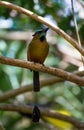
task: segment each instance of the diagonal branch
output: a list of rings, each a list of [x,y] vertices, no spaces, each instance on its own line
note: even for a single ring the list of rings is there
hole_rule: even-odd
[[[30,69],[43,72],[56,76],[57,76],[64,79],[65,80],[67,80],[77,84],[81,86],[84,86],[84,78],[82,78],[72,73],[65,71],[61,69],[51,67],[47,67],[40,64],[27,61],[20,60],[16,59],[8,58],[1,56],[0,57],[0,63],[3,64],[15,66],[23,68]]]
[[[41,117],[45,116],[54,118],[62,120],[72,124],[73,125],[78,128],[84,128],[84,122],[81,122],[75,118],[74,117],[61,114],[55,111],[44,109],[46,108],[39,107],[41,113]],[[21,105],[7,104],[0,104],[0,110],[3,111],[11,111],[24,113],[28,114],[26,113],[31,113],[32,115],[33,107],[34,106],[25,105]]]
[[[28,84],[30,85],[25,85],[17,89],[11,90],[7,92],[2,95],[0,95],[0,102],[2,102],[9,99],[13,98],[15,96],[28,92],[33,90],[33,84]],[[52,78],[48,78],[44,80],[41,80],[40,82],[40,86],[41,88],[47,85],[49,85],[59,82],[63,81],[63,79],[54,77],[50,77]]]
[[[74,10],[74,4],[73,0],[71,0],[72,11],[73,17],[75,28],[76,33],[77,37],[78,44],[82,47],[82,46],[79,34],[78,29],[77,21],[76,18]],[[84,67],[84,58],[81,54],[81,59]]]
[[[7,92],[2,95],[0,95],[0,102],[2,102],[6,100],[10,99],[21,94],[32,91],[33,87],[33,84],[28,84],[30,85],[25,85],[17,89],[11,90]],[[62,78],[56,77],[51,77],[40,81],[40,86],[42,89],[42,87],[50,85],[64,81]],[[84,76],[84,71],[79,72],[78,70],[77,72],[73,72],[76,74],[80,76]]]
[[[80,45],[79,47],[78,43],[67,34],[62,30],[60,28],[53,24],[49,23],[49,20],[47,23],[46,19],[40,16],[39,16],[28,10],[13,4],[9,2],[4,1],[0,1],[0,5],[4,6],[11,9],[17,10],[17,11],[26,15],[29,16],[37,21],[38,21],[48,26],[58,34],[60,35],[65,39],[73,46],[84,56],[84,50]]]

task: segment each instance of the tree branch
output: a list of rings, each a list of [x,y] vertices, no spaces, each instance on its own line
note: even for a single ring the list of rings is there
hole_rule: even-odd
[[[4,31],[2,34],[2,30],[0,34],[0,39],[9,40],[14,40],[27,41],[29,40],[30,41],[32,37],[32,33],[29,29],[29,31],[12,31],[8,32],[10,31]]]
[[[28,92],[33,90],[33,84],[28,84],[30,85],[25,85],[17,89],[12,90],[7,92],[2,95],[0,95],[0,102],[2,102],[9,99],[13,98],[13,97],[21,94],[24,93]],[[54,77],[50,77],[52,78],[48,78],[44,80],[41,80],[40,85],[41,88],[47,85],[49,85],[59,82],[63,81],[63,79]]]
[[[33,87],[33,84],[28,84],[30,85],[25,85],[17,89],[11,90],[7,92],[2,95],[0,95],[0,102],[2,102],[6,100],[10,99],[14,97],[27,92],[32,91]],[[57,77],[51,77],[44,80],[42,80],[41,79],[40,84],[41,89],[42,87],[56,83],[62,82],[65,81],[61,78]],[[80,73],[78,70],[77,72],[73,72],[76,74],[80,76],[84,76],[84,71],[80,71]]]
[[[82,78],[78,76],[75,75],[75,74],[68,72],[65,71],[61,69],[51,67],[47,67],[40,64],[27,61],[20,60],[16,59],[8,58],[1,56],[0,57],[0,63],[3,64],[15,66],[24,68],[29,69],[30,69],[43,72],[53,75],[63,78],[65,80],[67,80],[77,84],[81,86],[84,86],[84,78]]]
[[[74,117],[61,114],[55,111],[45,109],[41,107],[39,107],[41,114],[42,117],[45,116],[54,118],[62,120],[72,124],[73,125],[78,128],[84,128],[84,122],[81,122],[75,118]],[[34,106],[25,105],[21,105],[7,104],[0,104],[0,110],[3,111],[13,111],[17,112],[21,113],[19,112],[23,113],[28,114],[26,113],[31,113],[32,115],[33,107]]]
[[[77,21],[76,18],[74,10],[74,4],[73,0],[71,0],[72,11],[73,17],[75,28],[76,33],[77,37],[78,44],[82,47],[82,46],[79,34],[78,29]],[[84,67],[84,58],[81,54],[81,59]]]
[[[62,30],[60,28],[53,24],[49,23],[49,20],[47,23],[46,19],[40,16],[39,16],[28,10],[18,6],[5,1],[0,1],[0,5],[4,6],[11,9],[17,10],[17,11],[26,15],[29,16],[37,21],[38,21],[48,26],[58,34],[60,35],[65,39],[73,46],[84,56],[84,50],[80,45],[79,47],[78,43],[67,34]]]

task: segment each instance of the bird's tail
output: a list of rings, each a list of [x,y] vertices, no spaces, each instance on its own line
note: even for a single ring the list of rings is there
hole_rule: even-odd
[[[35,92],[36,92],[40,91],[40,87],[39,76],[39,72],[37,71],[33,71],[33,82],[34,88],[33,88]]]

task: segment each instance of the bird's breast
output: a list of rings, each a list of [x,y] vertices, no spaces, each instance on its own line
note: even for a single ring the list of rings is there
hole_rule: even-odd
[[[49,47],[48,42],[47,44],[46,40],[42,42],[39,40],[41,39],[37,40],[39,39],[34,39],[34,41],[33,39],[29,45],[28,50],[28,60],[31,61],[38,62],[39,63],[43,63],[47,55],[48,55]]]

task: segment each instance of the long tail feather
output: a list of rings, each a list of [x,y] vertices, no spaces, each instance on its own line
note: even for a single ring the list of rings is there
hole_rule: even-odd
[[[34,88],[33,88],[35,92],[36,92],[40,91],[40,87],[39,76],[39,72],[37,71],[33,71],[33,82]]]

